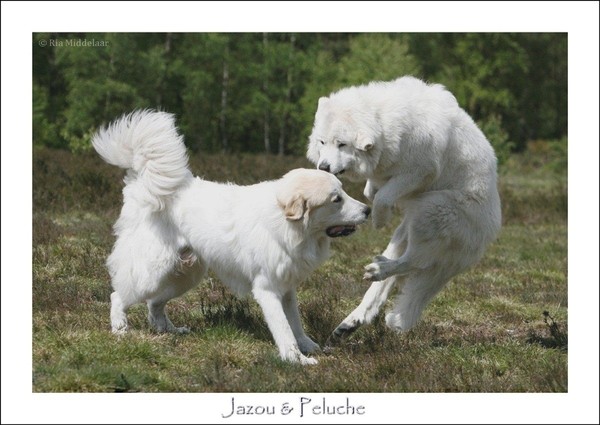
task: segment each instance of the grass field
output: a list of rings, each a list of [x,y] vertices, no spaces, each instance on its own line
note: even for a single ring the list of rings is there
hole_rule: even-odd
[[[156,334],[147,326],[145,305],[132,308],[130,315],[131,332],[122,338],[111,335],[109,321],[110,281],[104,263],[113,243],[112,226],[120,209],[123,171],[105,164],[93,153],[76,156],[60,151],[36,149],[33,154],[33,337],[32,391],[36,392],[568,392],[567,207],[566,158],[538,147],[538,152],[512,157],[501,169],[500,184],[503,207],[503,231],[476,268],[454,278],[427,309],[418,327],[403,335],[387,330],[381,318],[354,333],[331,353],[319,355],[317,366],[305,367],[281,362],[257,304],[251,299],[236,299],[213,277],[166,307],[174,323],[192,328],[188,336]],[[359,303],[369,284],[361,280],[363,266],[385,248],[395,223],[377,232],[367,224],[351,237],[332,241],[332,258],[307,279],[299,291],[300,308],[307,333],[322,344],[338,323]],[[193,155],[190,162],[194,172],[209,179],[244,184],[279,177],[289,169],[309,165],[304,159],[254,155]],[[345,182],[346,191],[361,200],[362,187]]]

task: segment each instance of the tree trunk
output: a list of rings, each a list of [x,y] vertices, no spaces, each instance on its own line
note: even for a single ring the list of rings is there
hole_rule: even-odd
[[[166,68],[169,63],[168,56],[171,50],[172,38],[172,33],[166,33],[165,36],[164,51],[163,56],[164,54],[164,60],[165,66],[164,71],[160,77],[160,81],[158,83],[156,99],[156,107],[161,108],[163,101],[163,92],[165,89],[165,83],[167,72]]]
[[[220,119],[221,141],[222,150],[225,152],[229,152],[229,146],[227,136],[226,126],[227,110],[227,101],[229,81],[229,72],[228,68],[229,54],[229,47],[227,44],[225,47],[222,74],[221,108]]]
[[[270,98],[269,97],[268,93],[269,87],[269,76],[268,53],[268,37],[267,33],[263,33],[264,76],[263,81],[263,92],[266,99]],[[268,155],[271,151],[270,144],[270,136],[269,138],[270,128],[269,106],[268,102],[265,106],[263,120],[264,142],[265,151]]]
[[[291,96],[293,80],[293,75],[292,71],[294,64],[293,59],[294,55],[295,41],[295,36],[292,32],[290,35],[290,46],[289,63],[287,71],[287,84],[284,111],[281,118],[281,124],[278,151],[278,156],[283,156],[285,152],[286,136],[286,127],[288,119],[288,109],[290,106],[291,100]]]

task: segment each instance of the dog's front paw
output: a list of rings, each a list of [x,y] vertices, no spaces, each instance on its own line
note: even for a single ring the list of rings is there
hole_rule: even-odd
[[[389,260],[386,256],[379,255],[374,258],[374,262],[370,264],[365,267],[365,273],[363,277],[365,280],[374,281],[382,281],[393,275],[392,268],[393,270],[394,260]]]
[[[391,312],[391,313],[386,314],[385,319],[386,325],[391,329],[397,332],[402,332],[403,330],[402,325],[403,323],[402,318],[400,314]]]
[[[112,332],[114,335],[121,336],[126,334],[128,330],[128,326],[126,325],[121,327],[115,326],[112,327]]]
[[[318,364],[318,360],[314,359],[316,358],[311,358],[304,356],[300,359],[300,363],[303,365],[314,365]]]
[[[176,327],[164,313],[162,315],[157,317],[150,313],[148,317],[149,322],[154,328],[158,333],[186,334],[190,333],[190,329],[184,326],[180,327]]]
[[[374,203],[372,212],[372,216],[373,224],[376,229],[379,229],[385,226],[390,220],[392,216],[392,211],[393,213],[392,207],[384,204],[378,203]]]
[[[286,353],[281,356],[283,360],[294,363],[298,363],[304,365],[315,365],[319,362],[315,358],[311,358],[307,357],[300,352],[298,348],[295,348],[290,350]]]
[[[349,321],[346,319],[336,327],[332,333],[327,340],[325,344],[324,352],[327,353],[331,352],[334,346],[338,344],[341,340],[347,337],[352,333],[359,327],[361,323],[357,320],[351,320]]]
[[[305,338],[298,339],[298,346],[300,350],[303,354],[309,354],[318,352],[322,351],[319,345],[307,336],[303,337]]]

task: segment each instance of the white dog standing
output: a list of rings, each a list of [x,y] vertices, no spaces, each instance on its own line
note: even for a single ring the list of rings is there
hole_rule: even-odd
[[[385,251],[366,267],[365,279],[374,281],[360,304],[334,331],[332,337],[340,337],[353,331],[362,324],[371,322],[386,300],[391,289],[397,284],[399,291],[392,311],[386,315],[386,323],[391,328],[404,331],[413,327],[419,319],[424,308],[450,279],[478,261],[486,248],[496,237],[501,226],[501,211],[497,183],[496,158],[490,143],[465,111],[460,108],[454,96],[441,85],[429,85],[413,77],[403,77],[391,82],[373,82],[367,85],[345,88],[319,100],[307,156],[320,169],[338,175],[343,174],[353,180],[366,180],[364,194],[373,204],[373,222],[376,228],[384,226],[391,218],[393,206],[403,211],[403,219]]]
[[[107,262],[114,291],[111,295],[111,321],[113,333],[123,332],[128,328],[127,311],[133,304],[147,302],[149,323],[159,332],[188,332],[187,328],[176,328],[165,314],[165,304],[198,284],[208,269],[213,270],[222,281],[237,294],[252,293],[262,309],[266,321],[283,359],[304,364],[315,364],[318,360],[304,356],[320,347],[305,334],[301,322],[296,296],[296,286],[328,257],[331,237],[346,236],[369,217],[370,208],[346,195],[337,177],[319,170],[293,170],[280,179],[249,186],[216,183],[194,178],[188,168],[186,149],[170,114],[150,111],[139,111],[123,117],[94,136],[93,144],[97,152],[109,163],[127,169],[122,212],[115,226],[117,240]]]

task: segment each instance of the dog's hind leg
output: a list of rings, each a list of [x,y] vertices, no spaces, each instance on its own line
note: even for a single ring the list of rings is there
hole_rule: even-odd
[[[353,332],[362,325],[370,323],[376,316],[387,299],[389,293],[396,283],[396,275],[383,281],[374,282],[365,294],[359,306],[342,321],[336,328],[326,343],[326,347],[332,344],[337,340],[346,336]]]
[[[361,325],[370,323],[377,315],[387,299],[390,292],[397,282],[403,279],[401,276],[391,276],[391,277],[374,282],[365,294],[359,306],[342,321],[336,328],[326,343],[327,347],[341,338],[346,336],[353,332]],[[403,222],[396,230],[388,246],[383,254],[386,257],[396,258],[406,249],[407,239],[405,223]]]
[[[396,297],[394,304],[393,310],[386,315],[386,325],[392,329],[399,331],[406,331],[412,328],[418,321],[424,309],[432,299],[444,286],[449,279],[448,274],[434,268],[418,271],[406,277],[404,284],[402,288]]]
[[[148,320],[151,326],[158,332],[181,333],[188,333],[190,330],[186,327],[176,327],[168,317],[165,311],[166,303],[173,298],[180,296],[198,284],[204,273],[205,268],[202,263],[190,249],[185,248],[179,251],[179,261],[174,270],[163,278],[162,290],[147,300],[148,314]]]
[[[147,302],[148,310],[148,320],[157,332],[179,333],[181,334],[190,332],[189,328],[185,327],[176,327],[170,320],[164,311],[167,301],[161,302],[154,299]]]

